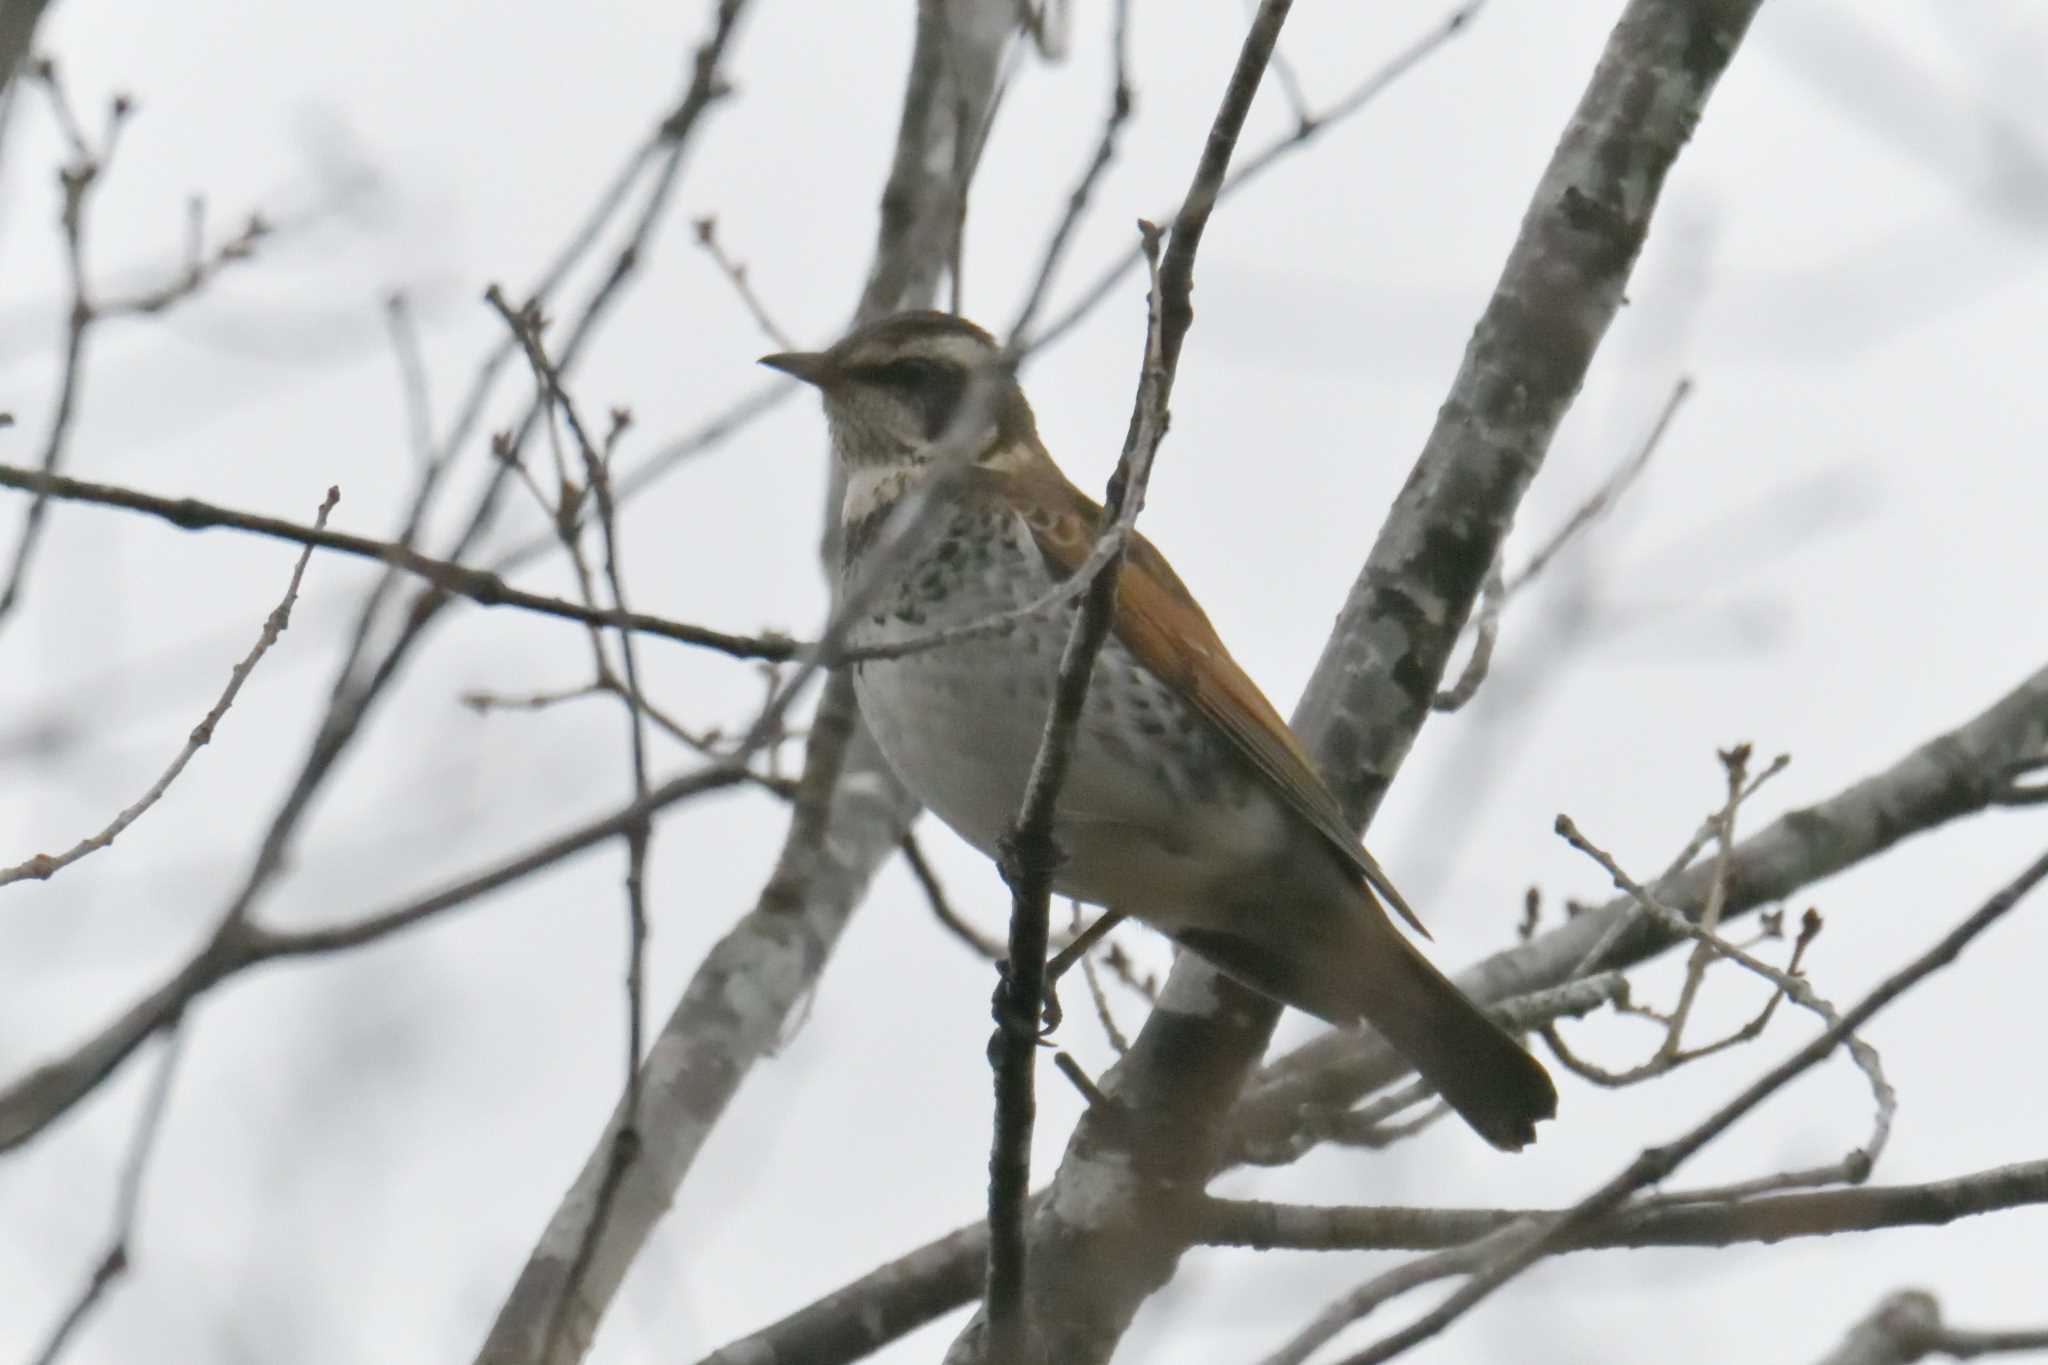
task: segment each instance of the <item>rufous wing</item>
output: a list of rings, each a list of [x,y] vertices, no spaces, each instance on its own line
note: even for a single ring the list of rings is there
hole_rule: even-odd
[[[1227,650],[1205,614],[1157,548],[1141,535],[1134,535],[1118,580],[1114,633],[1121,643],[1221,733],[1273,787],[1411,926],[1428,938],[1427,930],[1359,840],[1338,803],[1287,724]],[[1080,569],[1093,545],[1102,521],[1102,507],[1075,487],[1041,450],[1034,459],[1007,458],[999,466],[976,469],[1024,519],[1053,572],[1063,578]]]

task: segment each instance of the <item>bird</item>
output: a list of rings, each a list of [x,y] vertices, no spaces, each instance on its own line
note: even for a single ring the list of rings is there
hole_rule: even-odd
[[[1109,633],[1094,666],[1054,816],[1057,894],[1139,918],[1252,990],[1343,1027],[1369,1022],[1479,1135],[1501,1150],[1520,1150],[1556,1111],[1556,1090],[1545,1068],[1431,964],[1390,919],[1387,905],[1428,933],[1371,854],[1295,735],[1226,648],[1199,604],[1156,547],[1132,534],[1117,583]],[[841,600],[856,606],[843,636],[861,716],[892,769],[924,806],[991,858],[1014,820],[1043,734],[1077,597],[1034,611],[1089,558],[1103,509],[1065,477],[1039,438],[1032,409],[989,333],[956,315],[918,309],[872,321],[822,351],[773,353],[760,360],[820,392],[833,451],[845,478],[839,541]],[[900,502],[915,495],[926,502],[909,536],[885,530]],[[889,649],[946,630],[957,635],[937,647],[891,655]]]

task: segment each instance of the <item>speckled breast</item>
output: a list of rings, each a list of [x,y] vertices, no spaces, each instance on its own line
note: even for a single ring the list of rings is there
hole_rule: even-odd
[[[1217,859],[1244,841],[1269,842],[1277,818],[1240,757],[1113,636],[1099,656],[1082,717],[1072,766],[1060,796],[1057,836],[1068,859],[1059,882],[1061,893],[1103,903],[1186,895]],[[1061,655],[1078,606],[1070,602],[994,633],[898,658],[856,664],[855,687],[865,719],[887,759],[923,802],[972,844],[991,854],[1016,812],[1042,736]],[[853,646],[898,642],[987,618],[1040,599],[1055,582],[1021,518],[999,503],[969,500],[952,511],[850,631]],[[866,566],[855,559],[848,574],[856,582]]]

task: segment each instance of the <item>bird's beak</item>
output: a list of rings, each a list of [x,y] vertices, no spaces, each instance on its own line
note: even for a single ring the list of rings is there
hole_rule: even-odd
[[[825,387],[836,375],[836,367],[826,352],[786,352],[761,356],[759,363],[788,374],[814,386]]]

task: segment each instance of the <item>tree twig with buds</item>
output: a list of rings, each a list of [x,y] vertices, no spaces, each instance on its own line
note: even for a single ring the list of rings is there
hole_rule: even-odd
[[[995,997],[998,1028],[989,1043],[997,1098],[989,1184],[989,1250],[983,1313],[947,1358],[979,1356],[1002,1365],[1045,1358],[1067,1359],[1066,1347],[1040,1338],[1025,1305],[1029,1149],[1035,1111],[1032,1082],[1043,993],[1050,896],[1060,854],[1053,837],[1054,812],[1095,661],[1109,634],[1123,550],[1143,503],[1156,453],[1167,431],[1170,398],[1181,349],[1192,320],[1193,265],[1246,117],[1270,61],[1292,0],[1264,0],[1251,25],[1163,253],[1160,228],[1141,222],[1141,246],[1151,275],[1144,362],[1121,456],[1107,488],[1098,538],[1116,537],[1087,586],[1061,658],[1051,705],[1017,819],[1004,842],[1001,871],[1012,892],[1010,956]]]
[[[194,199],[189,206],[187,253],[182,268],[158,286],[124,298],[102,299],[94,293],[86,263],[88,224],[94,189],[105,180],[122,128],[134,112],[133,102],[123,94],[110,99],[105,134],[96,142],[85,133],[73,110],[54,63],[45,58],[34,69],[70,146],[71,160],[58,173],[63,195],[60,216],[69,295],[61,373],[38,464],[43,475],[54,475],[62,467],[81,400],[89,341],[97,323],[113,317],[155,315],[197,294],[218,271],[250,257],[269,227],[259,215],[251,215],[242,231],[209,253],[205,246],[203,201]],[[4,622],[21,597],[47,517],[50,496],[38,491],[24,513],[4,587],[0,585],[0,622]]]
[[[0,886],[24,879],[45,880],[71,864],[111,844],[164,796],[199,750],[209,742],[254,669],[287,627],[311,553],[310,545],[301,552],[293,568],[284,597],[267,618],[255,645],[232,669],[228,683],[212,708],[190,731],[185,744],[160,776],[137,801],[120,811],[106,827],[59,855],[38,854],[12,867],[0,868]],[[315,529],[322,528],[340,496],[338,488],[330,488],[316,514]]]
[[[643,818],[622,831],[627,851],[625,886],[628,950],[625,986],[627,1025],[624,1091],[609,1148],[609,1160],[581,1242],[572,1257],[546,1333],[548,1355],[556,1354],[569,1326],[570,1308],[580,1301],[580,1290],[626,1175],[641,1151],[641,1062],[645,1024],[643,992],[647,919],[644,884],[652,823]],[[611,433],[600,453],[556,367],[549,358],[541,332],[543,320],[537,307],[515,311],[495,283],[484,296],[521,343],[533,371],[551,437],[557,413],[572,435],[581,459],[585,493],[595,499],[604,549],[604,571],[614,611],[629,610],[620,561],[618,519],[609,476],[611,450],[630,419],[622,408],[614,412]],[[624,675],[623,686],[612,686],[627,710],[633,799],[637,806],[649,795],[647,725],[633,633],[622,628],[616,634]],[[570,517],[559,518],[565,547],[577,568],[586,601],[595,606],[595,597]],[[613,677],[601,639],[594,629],[592,641],[600,680]],[[565,473],[559,480],[565,502],[574,483]]]
[[[1846,1011],[1830,1027],[1674,1142],[1645,1149],[1630,1165],[1559,1218],[1547,1222],[1538,1233],[1495,1258],[1421,1318],[1350,1358],[1346,1365],[1377,1365],[1434,1335],[1529,1266],[1623,1206],[1635,1192],[1667,1178],[1687,1160],[1782,1087],[1818,1063],[1878,1013],[1928,975],[1953,962],[1972,941],[2004,916],[2048,875],[2048,854],[2042,855],[1991,896],[1953,930]]]
[[[226,528],[386,564],[422,578],[437,591],[487,607],[508,606],[593,627],[626,630],[712,649],[740,658],[785,661],[795,658],[804,647],[793,639],[772,635],[742,637],[645,613],[589,606],[516,588],[495,573],[419,553],[403,543],[329,530],[186,498],[169,498],[141,493],[123,486],[102,484],[0,464],[0,487],[18,488],[51,499],[106,505],[155,516],[187,530]]]

